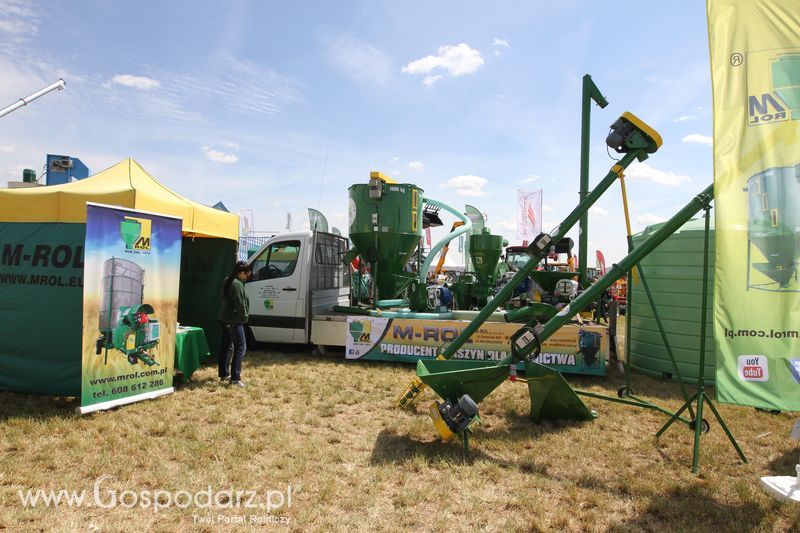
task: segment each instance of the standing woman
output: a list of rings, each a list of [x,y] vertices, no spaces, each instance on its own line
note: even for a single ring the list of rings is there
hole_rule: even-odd
[[[245,292],[244,282],[250,277],[251,267],[242,261],[235,263],[233,271],[224,281],[221,304],[217,316],[222,328],[222,341],[219,354],[219,377],[222,382],[229,380],[231,384],[241,387],[246,386],[241,379],[241,368],[246,349],[246,341],[244,327],[248,320],[249,302]]]

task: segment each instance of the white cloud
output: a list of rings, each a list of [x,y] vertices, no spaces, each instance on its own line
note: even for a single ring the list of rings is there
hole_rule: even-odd
[[[693,115],[682,115],[675,119],[673,119],[673,122],[684,122],[693,120],[697,119],[697,116]]]
[[[509,43],[506,39],[494,38],[493,41],[492,46],[495,47],[493,53],[495,57],[499,57],[502,55],[498,47],[509,47]]]
[[[400,160],[400,158],[396,156],[395,156],[391,158],[391,162],[394,163]]]
[[[532,174],[527,177],[519,182],[521,184],[525,184],[532,183],[538,181],[541,177],[540,175],[536,174]]]
[[[0,153],[9,154],[14,153],[15,149],[11,146],[8,146],[0,145]]]
[[[215,162],[227,164],[231,164],[235,163],[240,159],[234,154],[228,153],[207,147],[202,147],[202,150],[208,159]]]
[[[392,72],[391,59],[385,52],[373,45],[350,35],[332,35],[324,39],[325,54],[329,65],[335,70],[359,84],[384,86],[389,84]]]
[[[3,0],[0,4],[0,33],[10,34],[23,39],[28,35],[36,34],[38,31],[38,18],[35,10],[30,7],[28,2],[15,0]]]
[[[516,231],[518,226],[518,222],[516,218],[510,219],[501,219],[491,225],[494,227],[492,228],[498,231]]]
[[[681,139],[683,143],[694,143],[708,145],[713,145],[713,137],[700,134],[691,134],[686,136]]]
[[[663,222],[664,222],[668,219],[654,214],[649,213],[647,214],[641,215],[637,217],[637,222],[641,225],[645,225],[645,226]]]
[[[553,208],[550,205],[544,204],[543,203],[542,208],[543,212],[553,212]]]
[[[693,181],[689,176],[681,175],[656,169],[645,163],[637,163],[627,169],[626,174],[629,178],[633,178],[645,180],[673,187],[676,187],[683,183]]]
[[[286,104],[290,103],[296,99],[298,91],[294,81],[257,62],[241,59],[229,54],[223,54],[216,58],[207,78],[195,79],[187,76],[180,80],[181,87],[179,97],[190,105],[200,90],[220,103],[218,104],[247,115],[258,114],[272,115],[280,112]],[[175,82],[174,77],[170,82]]]
[[[453,76],[460,76],[474,73],[485,63],[480,51],[471,48],[465,42],[455,46],[446,45],[439,48],[436,55],[429,55],[411,62],[402,68],[402,72],[412,74],[428,74],[438,69],[443,70]],[[429,86],[440,80],[440,76],[431,75],[426,77],[422,82]]]
[[[12,19],[10,20],[0,20],[0,32],[12,34],[23,34],[35,30],[35,26],[27,21],[19,19]]]
[[[253,117],[260,115],[274,115],[280,113],[284,107],[297,99],[299,92],[298,85],[294,80],[253,61],[242,60],[228,53],[221,53],[207,59],[203,70],[188,73],[160,70],[152,72],[154,78],[160,80],[158,90],[140,91],[122,94],[116,81],[107,85],[120,90],[107,90],[104,96],[113,101],[134,109],[138,114],[178,123],[195,125],[207,120],[203,110],[211,108],[220,113],[235,113]],[[197,106],[198,101],[205,102],[205,106]]]
[[[422,162],[418,161],[412,161],[408,163],[408,167],[412,170],[415,171],[420,172],[424,170],[424,165]]]
[[[111,79],[114,83],[128,87],[144,90],[148,90],[159,87],[160,83],[156,80],[145,76],[139,76],[128,74],[122,74],[120,75],[116,75]]]
[[[542,231],[546,233],[550,233],[560,224],[557,222],[543,222],[542,227]]]
[[[601,216],[603,217],[609,215],[608,211],[598,206],[593,206],[589,208],[589,213],[596,216]]]
[[[482,189],[488,182],[488,180],[482,177],[473,175],[461,175],[449,179],[442,187],[455,189],[458,194],[466,196],[483,196],[487,194]]]

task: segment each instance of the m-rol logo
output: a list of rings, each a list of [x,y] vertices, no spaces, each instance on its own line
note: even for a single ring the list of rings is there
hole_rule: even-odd
[[[752,75],[751,79],[754,90],[749,91],[747,103],[748,119],[748,126],[752,126],[800,119],[800,53],[796,49],[767,58],[763,57],[756,61],[757,66]]]
[[[748,125],[753,126],[768,123],[782,122],[788,120],[787,111],[783,102],[777,94],[768,93],[764,93],[760,95],[750,95],[748,99]]]
[[[765,382],[769,380],[768,359],[763,355],[742,355],[738,357],[738,373],[740,380],[746,381]]]
[[[121,237],[125,243],[126,250],[150,251],[151,247],[152,225],[152,220],[145,218],[126,216],[121,220],[119,229]]]

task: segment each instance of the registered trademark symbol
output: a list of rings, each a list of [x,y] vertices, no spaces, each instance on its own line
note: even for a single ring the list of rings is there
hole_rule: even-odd
[[[743,63],[744,59],[742,54],[737,52],[738,53],[733,53],[730,58],[730,62],[732,66],[739,66]]]

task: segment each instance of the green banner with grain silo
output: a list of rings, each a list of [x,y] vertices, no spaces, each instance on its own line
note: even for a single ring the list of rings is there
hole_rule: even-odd
[[[800,288],[797,263],[800,256],[800,71],[800,13],[796,0],[709,0],[708,11],[714,104],[715,230],[716,252],[714,326],[717,352],[716,379],[718,399],[723,402],[788,411],[800,410]]]
[[[81,402],[80,412],[85,413],[156,397],[172,392],[172,386],[181,256],[181,219],[167,216],[96,204],[87,204],[84,280]]]

